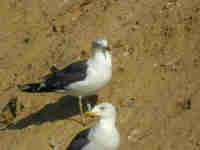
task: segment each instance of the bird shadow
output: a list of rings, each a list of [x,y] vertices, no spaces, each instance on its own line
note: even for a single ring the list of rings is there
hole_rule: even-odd
[[[57,102],[45,105],[44,107],[37,112],[31,114],[25,118],[22,119],[17,121],[16,123],[12,123],[10,124],[6,127],[2,129],[0,129],[0,131],[9,130],[13,130],[22,129],[26,128],[31,125],[40,125],[46,122],[53,122],[59,120],[69,119],[78,123],[82,124],[79,120],[71,119],[72,116],[79,115],[80,113],[78,99],[77,97],[69,96],[63,96],[65,97],[61,97]],[[85,113],[87,107],[86,106],[87,103],[91,104],[92,106],[96,105],[98,97],[97,95],[95,95],[88,97],[84,97],[83,101],[83,109]]]

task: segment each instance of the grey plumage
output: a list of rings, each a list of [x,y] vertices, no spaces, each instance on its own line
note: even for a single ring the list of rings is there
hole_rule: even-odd
[[[74,138],[68,147],[68,148],[65,149],[67,150],[81,150],[81,148],[88,144],[90,142],[88,138],[88,133],[89,135],[90,128],[89,128],[87,129],[86,129],[82,131],[74,137]]]
[[[65,68],[61,70],[58,69],[54,66],[50,68],[51,73],[43,77],[41,82],[37,83],[26,84],[22,85],[18,85],[18,87],[21,91],[28,92],[36,93],[37,92],[65,92],[70,95],[77,96],[78,96],[79,100],[79,105],[81,114],[83,114],[83,112],[82,97],[86,96],[90,96],[96,94],[96,92],[102,88],[111,80],[112,76],[112,57],[108,50],[110,50],[109,46],[108,45],[108,41],[101,37],[97,37],[92,43],[92,55],[86,60],[81,61],[73,63]],[[90,109],[92,105],[88,104],[88,108]]]
[[[98,116],[99,118],[94,126],[85,130],[81,131],[72,141],[66,150],[117,150],[119,146],[120,142],[120,136],[118,132],[115,124],[116,118],[116,110],[114,106],[112,104],[108,103],[102,103],[97,105],[90,111],[92,112],[87,112],[86,115]]]
[[[80,81],[85,79],[87,75],[87,60],[82,60],[84,61],[80,61],[73,63],[61,70],[56,69],[58,68],[53,68],[53,70],[51,70],[52,73],[42,77],[42,81],[39,83],[35,83],[20,85],[18,85],[18,88],[25,92],[50,92],[62,90],[67,90],[65,87],[76,81]]]

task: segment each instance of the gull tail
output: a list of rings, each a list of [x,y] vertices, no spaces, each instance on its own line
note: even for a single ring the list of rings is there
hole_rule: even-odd
[[[17,85],[17,88],[24,92],[36,93],[43,92],[50,92],[53,90],[49,88],[43,83],[30,83],[32,84]]]

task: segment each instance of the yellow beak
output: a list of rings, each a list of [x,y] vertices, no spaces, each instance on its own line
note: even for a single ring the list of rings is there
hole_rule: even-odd
[[[86,117],[96,117],[99,116],[95,113],[91,112],[87,112],[83,115]]]

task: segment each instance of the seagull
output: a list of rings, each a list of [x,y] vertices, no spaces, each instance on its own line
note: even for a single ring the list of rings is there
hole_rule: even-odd
[[[67,150],[115,150],[119,147],[120,141],[120,136],[115,125],[116,117],[116,110],[114,106],[110,103],[105,102],[95,106],[90,112],[86,112],[85,115],[90,116],[98,116],[99,118],[94,126],[91,127],[82,131],[78,134],[75,137],[66,149]]]
[[[54,66],[53,65],[50,69],[51,73],[48,74],[41,78],[41,81],[37,83],[18,85],[17,86],[21,91],[28,92],[36,93],[39,92],[64,92],[68,94],[73,96],[77,96],[79,100],[79,105],[81,116],[83,116],[83,114],[82,97],[86,96],[90,96],[95,94],[102,88],[111,80],[112,76],[112,56],[109,51],[110,50],[111,50],[108,45],[108,41],[106,40],[102,37],[98,37],[93,41],[92,42],[92,55],[87,60],[83,60],[75,62],[60,70]],[[91,105],[89,104],[86,106],[90,109],[91,109]],[[81,117],[83,122],[83,117]]]

